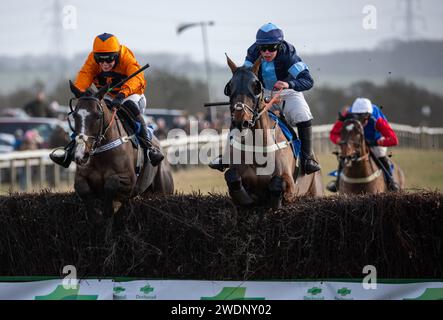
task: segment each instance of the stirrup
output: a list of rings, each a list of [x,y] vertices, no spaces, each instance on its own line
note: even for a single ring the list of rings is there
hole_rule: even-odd
[[[65,168],[67,168],[69,167],[72,160],[69,154],[69,151],[62,147],[61,147],[54,149],[49,155],[50,159],[55,163]],[[63,154],[58,153],[60,152],[58,151],[63,150]]]

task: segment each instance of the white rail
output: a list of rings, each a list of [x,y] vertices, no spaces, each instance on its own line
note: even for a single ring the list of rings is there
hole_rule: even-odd
[[[57,187],[63,182],[73,183],[75,168],[75,164],[71,164],[70,168],[66,169],[54,164],[49,157],[51,150],[45,149],[40,150],[28,151],[20,151],[0,154],[0,186],[6,183],[10,190],[31,190],[32,186],[41,186],[39,187],[52,186]],[[443,128],[412,127],[412,126],[397,124],[392,124],[392,128],[396,131],[400,141],[400,146],[404,148],[435,149],[443,148]],[[212,143],[216,143],[221,147],[226,141],[226,136],[222,135],[201,135],[197,136],[185,136],[174,139],[169,139],[161,141],[162,146],[166,152],[174,152],[178,149],[183,148],[188,151],[198,149],[203,145],[207,145]],[[329,133],[333,124],[313,126],[314,149],[317,153],[330,152],[335,148],[329,140]]]

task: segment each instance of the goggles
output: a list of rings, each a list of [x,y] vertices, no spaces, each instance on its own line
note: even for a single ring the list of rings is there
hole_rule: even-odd
[[[275,44],[272,44],[260,45],[259,48],[261,52],[267,52],[265,51],[273,52],[277,51],[279,49],[280,45],[279,43]]]
[[[118,53],[94,53],[94,58],[97,63],[101,63],[105,62],[107,63],[111,63],[117,59],[118,55]]]

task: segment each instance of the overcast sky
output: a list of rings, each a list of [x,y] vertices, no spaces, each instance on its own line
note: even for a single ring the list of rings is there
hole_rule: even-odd
[[[240,0],[154,0],[93,1],[89,0],[59,0],[58,21],[55,22],[54,3],[58,0],[3,0],[0,15],[0,55],[44,54],[56,50],[57,44],[67,56],[90,50],[95,35],[105,32],[116,34],[121,42],[135,51],[150,53],[158,53],[165,52],[185,54],[197,61],[202,61],[203,55],[201,29],[197,27],[189,29],[177,36],[176,29],[180,23],[214,20],[215,25],[208,28],[208,36],[211,60],[221,63],[225,61],[224,52],[228,53],[235,61],[243,61],[247,47],[254,41],[257,29],[264,23],[272,22],[284,29],[285,39],[294,44],[301,55],[308,53],[323,53],[332,51],[374,47],[384,39],[404,36],[404,27],[405,0],[281,0],[277,1],[265,0],[244,1]],[[418,36],[433,39],[443,39],[443,0],[411,0],[414,2],[415,28]],[[362,12],[366,5],[373,5],[377,11],[377,28],[368,30],[363,29],[363,19],[369,15]],[[63,10],[69,9],[68,5],[72,5],[76,10],[76,18]],[[76,29],[63,29],[63,20],[67,23]],[[61,39],[56,41],[56,28]]]

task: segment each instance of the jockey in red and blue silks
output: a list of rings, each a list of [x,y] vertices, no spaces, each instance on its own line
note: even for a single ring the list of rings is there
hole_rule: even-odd
[[[348,112],[351,113],[369,113],[370,115],[367,123],[364,127],[364,131],[365,137],[374,153],[383,157],[386,153],[386,149],[382,149],[385,147],[390,147],[398,145],[398,139],[395,133],[389,124],[387,119],[378,106],[371,103],[371,107],[365,107],[357,109],[356,105],[358,106],[360,100],[357,100]],[[330,140],[337,145],[340,139],[340,134],[343,124],[343,120],[337,120],[330,133]],[[360,98],[358,99],[365,99],[361,102],[364,104],[369,105],[370,101],[368,99]],[[346,114],[342,116],[346,117]]]
[[[313,156],[312,147],[312,122],[313,116],[302,92],[311,89],[314,83],[309,71],[308,67],[297,54],[296,50],[293,45],[284,40],[283,31],[273,23],[267,23],[257,31],[255,43],[249,47],[244,65],[246,67],[251,67],[257,59],[261,58],[262,60],[258,73],[258,77],[264,88],[265,97],[271,96],[273,90],[278,90],[283,89],[281,93],[282,102],[273,106],[272,111],[278,110],[284,115],[287,122],[293,127],[297,127],[301,145],[300,162],[306,174],[310,174],[320,170],[320,166]],[[211,162],[210,167],[222,171],[223,165],[220,157]]]
[[[334,144],[338,144],[340,141],[340,135],[343,125],[344,120],[348,114],[356,114],[363,118],[362,124],[364,128],[364,135],[374,156],[377,157],[385,168],[391,175],[390,177],[386,177],[388,181],[388,187],[392,190],[398,190],[398,186],[392,179],[392,167],[388,157],[387,156],[387,147],[398,146],[398,139],[394,131],[391,127],[386,117],[378,106],[372,103],[369,99],[363,98],[357,98],[347,113],[341,114],[340,118],[335,123],[330,133],[330,139]],[[329,191],[335,191],[338,184],[334,186],[332,184],[327,187]],[[339,166],[339,172],[342,170]]]

